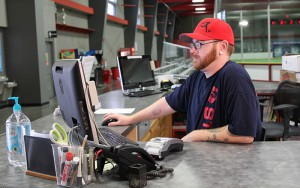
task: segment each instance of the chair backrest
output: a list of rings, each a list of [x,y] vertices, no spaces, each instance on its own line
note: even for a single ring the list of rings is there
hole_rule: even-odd
[[[261,134],[257,137],[253,140],[255,141],[266,141],[266,130],[263,126],[261,130]]]
[[[292,119],[297,122],[300,120],[300,83],[295,82],[291,81],[284,81],[280,83],[275,93],[274,100],[274,105],[287,104],[291,104],[299,106],[299,108],[294,109],[293,112]],[[284,115],[282,111],[280,111],[278,112],[281,117],[284,118]]]

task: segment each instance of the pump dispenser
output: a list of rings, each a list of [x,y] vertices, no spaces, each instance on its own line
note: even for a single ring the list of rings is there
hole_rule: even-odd
[[[24,141],[24,135],[30,135],[31,129],[31,123],[29,119],[26,115],[21,112],[21,106],[18,101],[19,97],[10,97],[7,99],[16,101],[13,107],[13,114],[7,119],[6,124],[6,136],[7,150],[8,160],[11,165],[26,168],[25,148]]]

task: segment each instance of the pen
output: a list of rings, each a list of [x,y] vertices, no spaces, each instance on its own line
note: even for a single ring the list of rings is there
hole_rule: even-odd
[[[73,157],[73,154],[71,152],[67,152],[66,157],[66,159],[63,171],[61,180],[61,184],[62,186],[66,186],[67,184],[68,176],[70,172],[71,168],[72,161]]]
[[[83,150],[84,149],[87,139],[88,135],[85,135],[82,145]]]
[[[79,161],[77,175],[77,181],[76,181],[77,183],[77,187],[79,187],[83,185],[82,178],[82,170],[81,172],[82,168],[82,162],[83,156],[82,158],[83,154],[83,149],[82,147],[78,147],[79,157]]]

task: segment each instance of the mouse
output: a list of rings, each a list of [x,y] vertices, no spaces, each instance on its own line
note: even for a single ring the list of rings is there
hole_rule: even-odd
[[[119,120],[112,118],[111,118],[107,120],[102,122],[102,126],[109,126],[107,125],[111,122],[115,122]]]

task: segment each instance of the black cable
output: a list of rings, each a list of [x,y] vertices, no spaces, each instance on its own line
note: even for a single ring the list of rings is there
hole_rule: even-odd
[[[153,179],[156,177],[160,177],[161,178],[166,176],[168,172],[169,173],[171,173],[175,170],[172,168],[165,168],[164,166],[160,166],[157,170],[154,170],[146,173],[147,177],[148,180]]]

